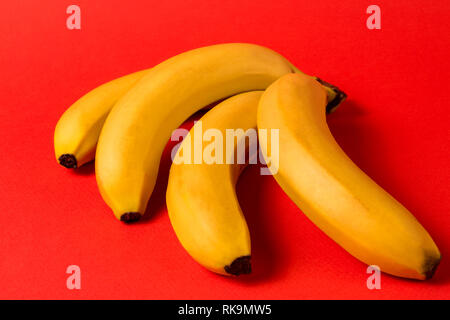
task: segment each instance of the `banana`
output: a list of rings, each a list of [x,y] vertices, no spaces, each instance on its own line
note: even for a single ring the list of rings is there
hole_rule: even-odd
[[[137,221],[145,211],[148,200],[153,190],[157,176],[161,154],[172,132],[176,128],[192,114],[206,105],[242,92],[264,89],[282,75],[293,72],[291,65],[286,59],[274,51],[257,45],[236,43],[209,46],[189,51],[168,59],[155,67],[119,100],[106,120],[100,136],[96,154],[96,176],[100,193],[117,218],[125,222]],[[331,100],[335,100],[335,88],[328,88]]]
[[[326,94],[317,81],[299,74],[291,74],[281,78],[268,87],[260,101],[257,114],[258,129],[279,129],[279,154],[270,154],[272,140],[260,134],[260,145],[266,161],[272,161],[280,165],[273,169],[275,179],[285,192],[306,215],[317,226],[353,256],[367,264],[379,266],[382,271],[396,276],[417,279],[428,279],[432,277],[441,259],[440,252],[430,236],[410,212],[379,186],[352,162],[338,145],[328,128],[323,110],[326,103]]]
[[[149,70],[144,70],[127,75],[104,84],[90,91],[78,100],[66,110],[57,123],[54,134],[54,148],[57,161],[63,166],[67,168],[76,168],[94,159],[95,151],[99,135],[106,118],[116,101],[138,81]]]
[[[250,252],[250,237],[246,222],[238,202],[235,190],[235,185],[244,166],[233,160],[238,144],[246,140],[245,132],[249,129],[253,129],[256,137],[256,112],[262,91],[253,91],[234,96],[220,103],[197,122],[182,142],[171,166],[166,196],[166,202],[171,223],[179,240],[188,253],[199,263],[211,271],[225,275],[237,275],[251,273]],[[195,156],[193,150],[199,149],[202,155],[206,153],[208,146],[195,144],[210,129],[220,133],[221,137],[227,137],[226,130],[233,129],[241,129],[242,135],[237,135],[237,139],[226,143],[233,143],[233,158],[226,154],[225,143],[222,138],[222,145],[218,146],[214,154],[222,154],[221,163],[210,163],[204,162],[195,165]]]

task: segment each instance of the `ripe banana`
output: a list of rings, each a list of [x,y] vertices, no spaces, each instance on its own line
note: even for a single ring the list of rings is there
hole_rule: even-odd
[[[116,101],[138,81],[148,70],[144,70],[127,75],[104,84],[92,90],[79,99],[66,110],[57,123],[54,134],[54,144],[56,159],[63,166],[67,168],[76,168],[94,159],[96,145],[104,122],[106,118]]]
[[[282,75],[293,72],[290,63],[278,53],[263,47],[251,44],[234,43],[209,46],[189,51],[171,58],[155,67],[138,82],[115,106],[105,122],[99,141],[96,154],[96,178],[102,197],[112,209],[116,217],[125,222],[137,221],[145,211],[148,200],[152,192],[157,176],[161,154],[172,132],[176,128],[192,114],[203,107],[221,99],[240,93],[253,90],[262,90]],[[334,88],[329,88],[330,101],[335,101],[337,96]]]
[[[268,87],[260,101],[257,114],[258,129],[279,129],[279,154],[268,154],[267,150],[271,150],[271,141],[260,135],[260,142],[263,154],[267,158],[272,157],[279,166],[274,176],[279,185],[304,213],[323,231],[356,258],[370,265],[378,265],[382,271],[396,276],[417,279],[426,279],[431,278],[441,258],[440,252],[430,236],[411,213],[372,180],[352,162],[338,145],[328,128],[323,110],[326,103],[326,94],[318,83],[300,74],[291,74],[281,78]]]
[[[238,144],[246,140],[245,132],[249,129],[253,129],[256,137],[256,112],[262,91],[254,91],[234,96],[220,103],[197,122],[183,141],[175,157],[170,170],[166,199],[170,220],[177,236],[182,245],[196,261],[211,271],[226,275],[239,275],[251,272],[250,255],[250,235],[235,192],[235,185],[244,166],[233,159],[226,157],[225,142],[214,151],[216,155],[222,153],[221,162],[209,164],[205,163],[195,164],[195,158],[193,150],[200,150],[201,154],[205,154],[207,146],[194,145],[196,141],[203,139],[203,132],[212,129],[226,137],[226,129],[242,129],[242,135],[237,135],[237,139],[233,139],[233,149],[235,155]]]

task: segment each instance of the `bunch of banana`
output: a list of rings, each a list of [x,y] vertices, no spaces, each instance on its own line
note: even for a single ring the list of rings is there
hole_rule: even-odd
[[[409,212],[378,186],[351,162],[335,142],[326,125],[325,114],[333,111],[347,96],[337,88],[318,78],[305,75],[279,54],[269,49],[252,44],[232,43],[210,46],[188,51],[167,60],[152,68],[110,82],[90,92],[70,107],[61,118],[55,130],[55,153],[60,164],[73,169],[95,158],[95,170],[100,193],[117,218],[124,222],[137,221],[144,213],[155,184],[162,152],[173,131],[192,114],[210,104],[225,99],[210,111],[195,125],[181,144],[172,164],[167,191],[167,205],[170,219],[176,234],[183,246],[195,260],[210,270],[223,275],[236,275],[250,273],[250,239],[247,225],[237,200],[234,187],[240,173],[245,166],[229,160],[225,151],[221,163],[186,161],[186,155],[179,154],[195,141],[196,129],[200,124],[205,129],[214,129],[222,134],[228,129],[279,129],[279,154],[270,154],[272,140],[268,135],[258,136],[266,162],[278,163],[280,167],[269,166],[276,180],[287,194],[314,223],[355,257],[366,263],[379,265],[382,271],[404,277],[421,279],[430,278],[440,260],[439,251],[428,234]],[[245,135],[238,138],[233,148],[245,139]]]

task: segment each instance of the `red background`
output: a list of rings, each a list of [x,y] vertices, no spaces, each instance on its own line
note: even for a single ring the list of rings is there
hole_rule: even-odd
[[[449,134],[449,78],[450,74],[448,25],[450,20],[449,1],[374,1],[382,9],[382,30],[367,30],[365,10],[372,2],[358,0],[332,1],[281,0],[135,1],[111,0],[0,1],[0,145],[1,149],[0,188],[0,298],[92,298],[205,299],[404,298],[450,298]],[[92,164],[74,172],[58,166],[53,155],[53,131],[58,118],[66,108],[83,94],[100,84],[127,73],[152,66],[173,55],[195,47],[224,42],[251,42],[267,46],[283,54],[305,72],[316,75],[345,89],[350,98],[328,121],[338,142],[357,164],[413,212],[434,238],[444,257],[434,279],[426,282],[412,281],[382,275],[382,290],[367,290],[366,266],[349,255],[313,225],[287,197],[270,176],[259,176],[259,167],[248,168],[238,183],[238,196],[251,229],[254,275],[235,279],[215,275],[196,264],[181,247],[171,228],[165,206],[164,194],[170,161],[167,152],[163,160],[160,177],[145,220],[135,225],[125,225],[117,221],[102,200],[97,189]],[[79,4],[82,11],[82,31],[66,29],[67,5]],[[72,264],[81,266],[82,290],[67,290],[65,269]]]

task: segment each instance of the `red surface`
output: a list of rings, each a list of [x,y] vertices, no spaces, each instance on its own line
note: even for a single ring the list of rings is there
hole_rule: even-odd
[[[257,299],[349,298],[377,299],[384,298],[450,298],[449,131],[449,79],[450,74],[448,24],[450,20],[449,1],[373,1],[382,8],[382,30],[369,31],[366,27],[366,9],[372,2],[356,0],[336,1],[265,0],[131,1],[113,0],[29,1],[0,1],[0,146],[2,151],[0,173],[0,298],[121,298],[178,299],[195,298],[218,299],[252,298]],[[92,164],[73,172],[57,166],[53,153],[53,131],[58,118],[69,105],[87,91],[115,77],[148,67],[185,50],[221,42],[251,42],[267,46],[281,52],[307,73],[314,74],[345,89],[350,98],[329,120],[331,130],[340,144],[359,166],[409,208],[428,230],[440,248],[443,259],[434,279],[428,282],[410,281],[382,275],[382,290],[367,290],[366,266],[352,257],[316,228],[284,194],[272,177],[260,177],[258,167],[248,168],[238,184],[238,194],[251,231],[254,275],[240,279],[231,279],[212,274],[195,263],[180,246],[171,228],[165,207],[164,192],[170,160],[167,153],[162,163],[162,171],[146,217],[141,223],[127,226],[117,221],[103,202],[97,189]],[[82,8],[82,31],[69,31],[65,25],[67,5],[75,3]],[[72,264],[81,266],[82,290],[66,289],[66,267]]]

